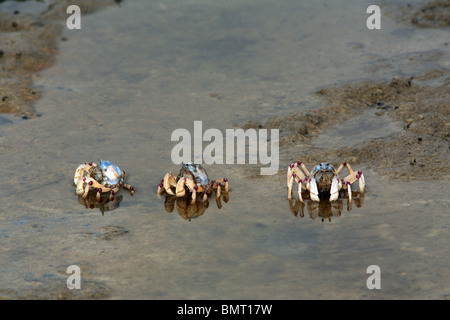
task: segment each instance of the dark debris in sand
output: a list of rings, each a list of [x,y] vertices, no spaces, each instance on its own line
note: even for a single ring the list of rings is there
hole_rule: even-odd
[[[390,15],[394,16],[396,20],[406,24],[421,28],[437,28],[450,27],[450,0],[433,0],[425,3],[409,4],[403,5],[395,10],[386,12]]]
[[[421,6],[418,8],[413,7],[413,10],[411,14],[411,23],[419,27],[430,28],[450,27],[450,0],[436,0],[438,1],[433,1]]]
[[[42,12],[34,14],[23,14],[18,10],[13,13],[0,12],[0,113],[7,113],[30,117],[36,116],[33,105],[40,97],[40,91],[33,87],[32,78],[36,73],[46,68],[52,64],[54,56],[57,51],[63,27],[68,16],[66,10],[69,5],[74,4],[79,6],[82,14],[88,14],[106,6],[117,3],[113,0],[100,0],[58,1],[54,0],[49,2],[47,9]]]

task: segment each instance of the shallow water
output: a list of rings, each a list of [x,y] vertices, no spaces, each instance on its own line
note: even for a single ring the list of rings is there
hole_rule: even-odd
[[[358,116],[351,118],[337,125],[331,127],[321,134],[311,140],[311,144],[316,147],[323,148],[335,148],[344,147],[350,145],[357,145],[368,140],[383,138],[389,137],[401,131],[402,127],[401,123],[397,123],[387,116],[379,114],[371,109],[360,113]]]
[[[239,126],[249,120],[256,121],[320,106],[312,92],[337,83],[369,78],[392,78],[399,70],[380,68],[371,74],[367,71],[374,62],[374,55],[388,59],[409,52],[425,51],[441,45],[446,38],[443,30],[411,29],[385,18],[380,31],[369,31],[365,26],[367,1],[337,1],[332,4],[258,1],[168,1],[159,3],[139,0],[128,2],[82,18],[82,31],[66,31],[55,65],[40,74],[34,82],[44,93],[36,107],[39,117],[28,120],[0,118],[0,174],[4,182],[0,187],[0,296],[42,298],[72,297],[66,286],[66,267],[75,264],[81,267],[82,287],[75,297],[144,299],[306,299],[325,298],[350,299],[441,298],[450,295],[448,198],[441,190],[448,190],[449,182],[394,182],[362,166],[368,185],[363,207],[357,207],[326,220],[295,217],[290,211],[285,188],[285,167],[289,162],[282,162],[278,176],[251,177],[250,166],[233,164],[206,166],[211,178],[228,177],[231,187],[230,200],[219,210],[213,200],[203,215],[190,221],[164,209],[164,200],[155,196],[156,187],[165,172],[179,170],[171,161],[171,134],[175,129],[186,128],[192,132],[194,120],[203,120],[203,129],[216,128],[222,131]],[[137,190],[133,198],[124,190],[119,208],[102,214],[98,208],[87,209],[79,203],[72,184],[74,170],[82,162],[96,161],[100,158],[111,160],[127,172],[128,180]],[[366,267],[376,264],[381,268],[381,290],[368,290]],[[373,139],[373,131],[358,132],[359,139]],[[334,135],[340,144],[347,133],[336,130]]]

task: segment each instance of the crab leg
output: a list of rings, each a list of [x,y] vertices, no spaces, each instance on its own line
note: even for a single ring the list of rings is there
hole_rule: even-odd
[[[86,177],[81,180],[84,183],[86,183],[86,185],[84,189],[83,198],[86,198],[89,192],[89,190],[91,186],[95,188],[96,189],[102,188],[102,185],[100,184],[95,180],[89,177]]]
[[[306,180],[306,176],[301,171],[298,167],[295,166],[293,169],[294,173],[300,178],[298,179],[305,180]]]
[[[351,184],[349,183],[347,183],[348,196],[348,200],[350,204],[352,200],[352,197]]]
[[[157,192],[158,196],[161,196],[165,190],[164,187],[164,179],[161,179],[161,180],[158,186]]]
[[[114,198],[114,194],[118,192],[120,189],[120,188],[116,186],[117,187],[113,188],[101,187],[97,189],[97,194],[96,196],[97,200],[100,200],[102,192],[103,193],[109,192],[110,194],[109,200],[110,198],[111,202]]]
[[[304,181],[306,181],[306,177],[303,173],[303,172],[296,166],[301,165],[303,170],[305,170],[305,172],[308,172],[306,168],[301,162],[297,162],[290,165],[288,169],[288,174],[289,174],[287,179],[288,193],[288,198],[290,201],[292,193],[293,183],[295,180],[298,184],[298,192],[300,201],[303,202],[302,195],[301,196],[302,188],[306,188],[303,184]]]
[[[114,194],[118,192],[121,189],[118,187],[115,188],[109,191],[110,193],[110,200],[112,201],[114,198]],[[132,191],[131,189],[131,195],[133,195],[134,189],[134,187]]]
[[[226,192],[230,191],[229,190],[229,188],[228,179],[226,178],[221,179],[214,182],[216,182],[220,184],[225,183],[224,190]]]
[[[197,192],[201,192],[206,191],[201,187],[197,186],[191,179],[183,178],[179,179],[179,180],[176,185],[176,196],[179,197],[183,197],[185,194],[185,185],[191,192],[193,201],[195,201]]]
[[[347,167],[351,175],[353,172],[354,172],[351,167],[349,163],[344,162],[343,165]]]
[[[222,188],[222,184],[219,182],[223,180],[220,180],[216,181],[211,181],[211,187],[216,193],[216,199],[220,197]],[[227,195],[228,193],[227,189],[226,191],[227,181],[225,181],[225,190],[224,195]]]
[[[96,198],[99,202],[101,198],[102,188],[99,188],[97,191]]]
[[[343,162],[336,171],[336,174],[338,174],[342,171],[344,167],[347,167],[349,171],[350,175],[351,174],[354,172],[351,167],[347,162]]]
[[[341,164],[336,171],[336,174],[339,174],[347,164],[346,162],[345,162]]]
[[[304,164],[300,161],[299,160],[296,164],[300,166],[303,171],[304,171],[307,176],[309,176],[309,172]]]
[[[291,199],[292,189],[294,179],[298,184],[298,192],[300,201],[303,202],[302,195],[301,196],[302,188],[307,188],[302,184],[306,181],[308,174],[309,176],[309,172],[304,164],[300,161],[298,161],[298,162],[290,164],[288,168],[287,174],[288,174],[287,180],[288,192],[288,199]]]
[[[301,178],[299,179],[305,180],[305,179],[307,175],[308,177],[309,173],[307,169],[304,164],[300,161],[298,161],[298,162],[290,164],[287,171],[287,181],[289,181],[289,179],[292,175],[293,171],[294,172]],[[298,167],[299,165],[304,172],[304,174]]]
[[[289,188],[290,184],[291,186],[292,188],[292,182],[290,181],[292,176],[294,165],[295,164],[291,164],[288,166],[287,173],[287,187]],[[290,194],[290,192],[288,195],[289,198]]]
[[[220,197],[215,199],[216,200],[216,204],[219,210],[220,209],[222,208],[221,198]]]
[[[90,186],[90,184],[86,184],[83,195],[82,196],[84,200],[87,196],[89,192]]]
[[[288,175],[288,181],[287,179],[288,183],[287,185],[288,187],[288,199],[291,200],[292,189],[293,185],[294,177],[292,173],[289,177]]]
[[[358,171],[359,179],[358,177],[359,183],[359,189],[360,193],[364,193],[365,185],[365,181],[364,176],[362,172]]]
[[[288,198],[290,201],[292,194],[293,183],[294,181],[299,182],[299,195],[301,192],[301,184],[302,180],[305,180],[305,176],[301,170],[297,167],[299,164],[305,166],[300,162],[296,162],[298,163],[293,163],[289,165],[287,172],[287,178]],[[306,173],[307,171],[305,167]],[[300,197],[301,199],[301,194]]]
[[[192,193],[192,197],[191,202],[194,203],[196,202],[196,196],[197,194],[196,189],[198,189],[194,187],[194,191]]]
[[[358,180],[359,184],[359,189],[360,193],[362,193],[364,192],[365,184],[364,176],[362,172],[360,171],[352,171],[352,173],[343,179],[343,183],[344,181],[349,183],[352,184],[357,180]]]
[[[221,185],[218,181],[216,184],[217,187],[216,192],[216,198],[217,200],[220,196],[221,192]]]
[[[122,187],[123,187],[129,190],[130,190],[130,195],[132,196],[134,195],[134,191],[135,191],[134,187],[128,184],[124,183],[123,182]],[[118,187],[116,192],[115,190],[114,193],[116,193],[119,189]]]
[[[355,172],[348,163],[345,162],[341,164],[341,166],[337,169],[336,173],[339,174],[341,170],[345,167],[347,167],[350,173],[345,179],[346,181],[351,183],[352,185],[357,179],[359,183],[359,189],[360,193],[364,192],[365,185],[365,181],[363,173],[360,171]]]

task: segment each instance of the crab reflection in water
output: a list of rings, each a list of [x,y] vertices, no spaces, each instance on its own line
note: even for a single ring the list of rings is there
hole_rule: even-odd
[[[83,195],[79,195],[78,198],[79,203],[87,209],[94,209],[96,208],[100,210],[103,216],[105,211],[112,211],[118,208],[123,199],[123,195],[114,195],[111,200],[110,195],[102,195],[99,199],[96,193],[90,193],[84,198]]]
[[[184,219],[190,221],[198,217],[202,216],[209,207],[209,199],[203,200],[197,199],[196,201],[192,201],[192,195],[188,194],[183,197],[178,197],[175,195],[166,194],[164,204],[165,210],[168,212],[173,212],[176,206],[178,214]],[[225,192],[215,199],[216,204],[219,210],[222,208],[222,199],[226,204],[229,200],[229,193]]]
[[[294,216],[298,216],[302,218],[305,216],[305,206],[308,212],[311,219],[321,218],[322,222],[328,219],[331,223],[331,217],[340,217],[344,207],[344,200],[347,204],[347,212],[352,210],[353,201],[358,208],[362,207],[364,199],[364,193],[356,192],[352,191],[352,198],[350,201],[347,197],[347,193],[341,191],[337,200],[331,202],[326,198],[321,198],[318,202],[309,198],[304,199],[304,203],[296,199],[289,199],[289,207]]]

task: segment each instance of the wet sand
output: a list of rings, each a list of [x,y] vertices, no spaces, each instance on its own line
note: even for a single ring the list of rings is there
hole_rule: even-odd
[[[405,181],[414,180],[449,180],[449,155],[450,83],[447,70],[441,70],[436,75],[442,78],[444,83],[436,86],[426,86],[414,84],[414,78],[395,78],[388,82],[375,83],[370,81],[355,84],[341,85],[319,90],[317,94],[324,99],[327,106],[323,108],[296,113],[279,119],[272,119],[262,124],[247,123],[246,127],[263,128],[283,128],[281,134],[281,145],[291,159],[298,160],[309,163],[320,163],[324,158],[335,164],[346,158],[352,164],[361,163],[376,170],[378,174],[387,175],[393,178]],[[377,136],[371,137],[366,134],[374,133],[374,129],[367,131],[368,123],[375,124],[380,131]],[[385,117],[377,124],[372,118]],[[348,121],[357,118],[352,126]],[[342,141],[335,137],[345,137]],[[417,78],[424,78],[422,74]],[[359,142],[355,139],[365,140]],[[341,129],[337,133],[336,128]]]
[[[83,17],[83,34],[53,29],[48,39],[36,41],[52,49],[40,58],[24,49],[21,57],[43,61],[34,69],[25,71],[15,65],[15,49],[4,50],[6,78],[2,78],[7,97],[1,106],[8,113],[0,116],[0,151],[2,176],[0,218],[0,298],[13,299],[329,299],[444,299],[449,296],[448,199],[442,191],[448,189],[448,44],[441,26],[425,28],[418,22],[384,19],[381,33],[365,34],[365,15],[355,19],[369,5],[332,6],[333,15],[321,20],[331,9],[324,5],[280,3],[231,2],[227,5],[198,1],[182,5],[176,1],[161,4],[138,1],[109,7]],[[212,178],[228,177],[231,185],[230,199],[219,210],[213,200],[201,216],[187,220],[174,209],[171,213],[155,193],[157,184],[165,172],[178,170],[170,158],[172,131],[178,128],[192,129],[194,120],[203,120],[205,128],[280,128],[280,172],[273,176],[260,176],[257,165],[218,165],[206,167]],[[285,167],[294,160],[302,160],[310,167],[325,158],[335,164],[345,160],[366,174],[367,190],[362,206],[330,215],[294,215],[286,198]],[[88,206],[74,194],[73,173],[80,162],[97,161],[98,157],[111,160],[127,172],[128,180],[138,190],[133,197],[123,190],[117,207]],[[366,267],[377,263],[382,270],[382,290],[366,289]],[[82,290],[68,290],[66,268],[75,263],[82,269]],[[375,121],[386,130],[363,130]],[[413,15],[419,8],[398,2]],[[19,26],[36,18],[22,17]],[[351,129],[343,131],[342,123]]]
[[[32,105],[40,98],[40,91],[33,84],[33,78],[40,71],[49,67],[54,61],[60,41],[65,41],[65,37],[61,37],[62,29],[68,16],[65,9],[73,2],[68,1],[54,1],[47,3],[42,3],[35,1],[15,1],[3,3],[0,13],[0,64],[1,68],[0,83],[0,113],[9,113],[29,118],[37,115]],[[89,14],[107,6],[117,3],[112,0],[91,1],[86,0],[73,3],[79,6],[82,15]]]

